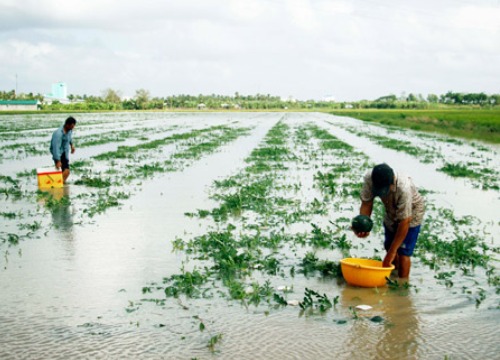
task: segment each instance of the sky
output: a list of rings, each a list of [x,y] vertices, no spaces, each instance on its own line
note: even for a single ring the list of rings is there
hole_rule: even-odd
[[[340,101],[372,100],[384,95],[423,94],[443,94],[448,91],[500,93],[500,0],[224,0],[0,0],[0,91],[9,91],[17,88],[18,93],[51,93],[51,83],[65,82],[69,94],[102,95],[105,89],[112,88],[123,96],[132,97],[138,89],[146,89],[154,96],[213,94],[233,95],[237,92],[244,95],[267,94],[302,100],[331,98]]]

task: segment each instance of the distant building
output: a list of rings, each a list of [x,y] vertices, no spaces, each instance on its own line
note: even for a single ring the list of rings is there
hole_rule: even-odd
[[[70,102],[67,97],[67,88],[66,83],[60,82],[52,84],[51,93],[47,94],[44,95],[44,98],[45,102],[49,103],[49,104],[56,100],[62,103],[68,103]]]
[[[197,105],[197,108],[200,110],[202,110],[206,109],[206,105],[202,103],[201,103]]]
[[[52,84],[52,96],[59,99],[66,99],[67,97],[67,88],[65,83],[59,82],[60,83],[56,83]]]
[[[0,111],[13,111],[20,110],[24,111],[28,110],[29,111],[38,110],[40,103],[38,100],[0,100]]]
[[[335,99],[333,95],[325,95],[322,100],[324,102],[335,102]]]

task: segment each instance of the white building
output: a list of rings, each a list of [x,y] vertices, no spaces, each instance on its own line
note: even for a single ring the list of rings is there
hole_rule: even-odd
[[[49,104],[56,100],[62,103],[70,103],[70,102],[67,97],[67,88],[66,83],[60,82],[56,83],[53,83],[51,89],[52,90],[50,94],[45,94],[44,97],[45,102],[49,103]]]

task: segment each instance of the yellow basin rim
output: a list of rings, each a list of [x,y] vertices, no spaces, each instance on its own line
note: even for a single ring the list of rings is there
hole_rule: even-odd
[[[346,258],[339,261],[343,264],[347,266],[355,268],[359,268],[378,271],[382,271],[393,270],[395,267],[392,263],[390,267],[372,266],[364,264],[366,263],[377,263],[381,264],[382,262],[375,260],[368,259],[352,258]]]

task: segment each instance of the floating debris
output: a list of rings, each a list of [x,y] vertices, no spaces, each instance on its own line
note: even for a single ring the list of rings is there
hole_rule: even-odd
[[[277,289],[279,291],[286,292],[291,291],[292,288],[288,286],[278,286]]]

